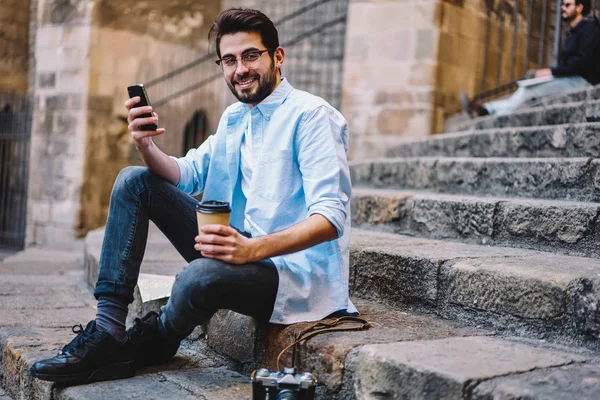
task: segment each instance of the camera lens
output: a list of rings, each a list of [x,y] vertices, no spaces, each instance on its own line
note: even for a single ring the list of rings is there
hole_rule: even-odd
[[[297,399],[296,394],[298,393],[295,391],[293,391],[289,389],[284,389],[279,392],[277,396],[277,400],[293,400]]]

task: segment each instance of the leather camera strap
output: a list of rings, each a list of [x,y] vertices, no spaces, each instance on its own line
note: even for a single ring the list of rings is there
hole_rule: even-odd
[[[371,326],[371,323],[366,319],[354,316],[344,316],[331,320],[323,320],[316,323],[307,328],[298,334],[295,341],[283,349],[279,354],[276,362],[277,370],[281,372],[280,365],[280,359],[284,353],[292,347],[294,347],[292,358],[292,368],[295,368],[295,354],[297,350],[297,345],[302,342],[307,340],[321,333],[339,331],[355,331],[367,329]],[[343,322],[358,322],[360,325],[343,326]]]

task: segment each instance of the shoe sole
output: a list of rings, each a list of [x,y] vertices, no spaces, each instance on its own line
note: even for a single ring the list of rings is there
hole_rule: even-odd
[[[135,362],[131,361],[130,362],[113,364],[101,367],[91,372],[65,375],[67,374],[59,375],[43,374],[31,371],[31,376],[46,381],[67,384],[75,384],[90,383],[94,382],[128,378],[134,376],[136,371]]]

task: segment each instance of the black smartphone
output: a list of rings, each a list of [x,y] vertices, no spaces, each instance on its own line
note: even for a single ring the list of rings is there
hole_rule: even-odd
[[[150,102],[144,87],[143,84],[135,84],[137,85],[132,85],[127,88],[130,99],[131,98],[138,96],[142,99],[134,106],[135,108],[139,107],[150,106]],[[158,129],[157,124],[148,124],[140,126],[141,131],[154,131]],[[145,118],[152,117],[152,113],[146,113],[141,115],[137,118]]]

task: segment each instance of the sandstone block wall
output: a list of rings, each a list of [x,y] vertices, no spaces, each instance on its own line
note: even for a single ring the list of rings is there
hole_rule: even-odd
[[[387,145],[403,137],[425,136],[430,134],[436,78],[436,70],[438,54],[440,5],[438,0],[426,1],[363,0],[351,2],[347,28],[342,110],[349,123],[352,138],[350,156],[355,159],[379,155]]]
[[[77,223],[84,156],[84,142],[86,126],[87,96],[89,69],[88,50],[90,30],[91,2],[82,0],[47,0],[37,2],[35,53],[35,93],[31,142],[28,214],[28,244],[60,246],[70,242],[73,235],[73,228]]]
[[[27,90],[27,77],[29,58],[29,25],[30,1],[26,0],[3,0],[0,4],[0,92],[15,92],[24,94]]]

